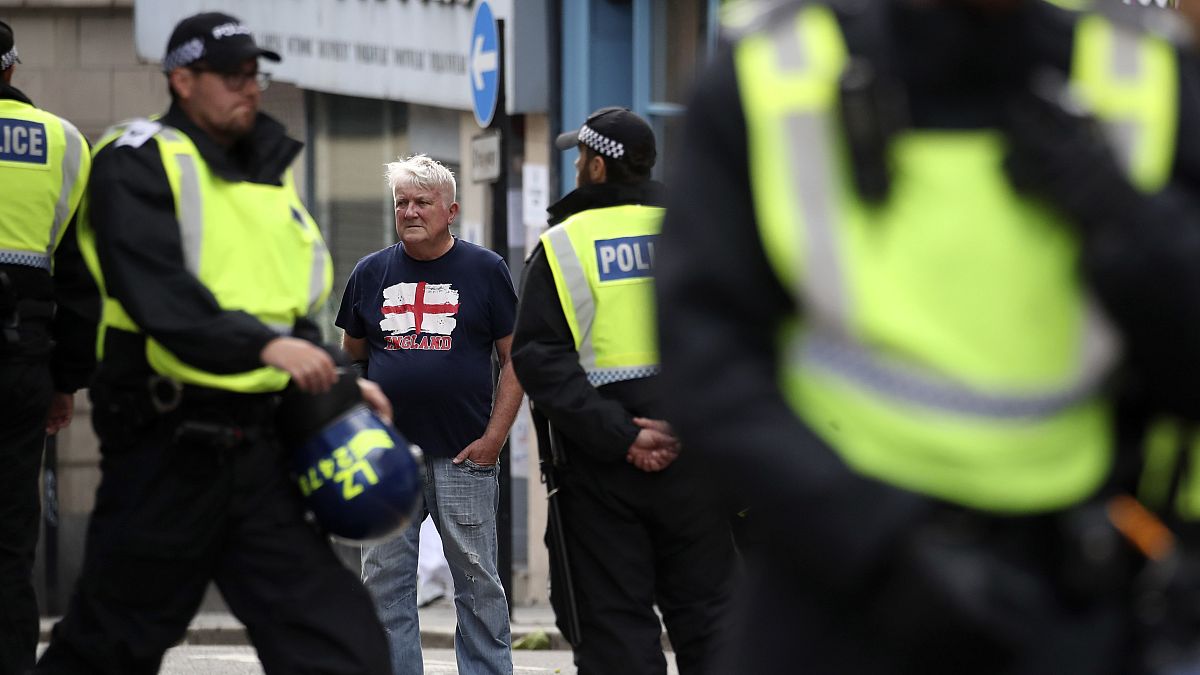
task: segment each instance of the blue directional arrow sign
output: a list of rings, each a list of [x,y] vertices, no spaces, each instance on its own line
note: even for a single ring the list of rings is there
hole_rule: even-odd
[[[477,4],[475,12],[469,48],[469,72],[473,101],[474,116],[478,124],[485,129],[490,125],[496,109],[499,92],[499,44],[495,18],[489,2],[483,0]]]

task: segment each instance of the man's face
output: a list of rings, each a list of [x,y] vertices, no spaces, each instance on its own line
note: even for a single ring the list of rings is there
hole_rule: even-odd
[[[196,124],[219,141],[229,142],[245,136],[253,129],[260,108],[262,92],[256,80],[258,71],[257,58],[251,58],[242,63],[237,70],[231,73],[220,73],[203,68],[187,69],[187,75],[176,89],[185,108]]]
[[[574,165],[576,172],[576,177],[575,184],[577,188],[592,184],[588,164],[591,154],[581,143],[577,148],[578,152]]]
[[[449,228],[459,209],[457,202],[448,205],[442,195],[436,191],[415,186],[397,185],[394,194],[396,229],[398,237],[406,246],[439,245],[451,239]]]

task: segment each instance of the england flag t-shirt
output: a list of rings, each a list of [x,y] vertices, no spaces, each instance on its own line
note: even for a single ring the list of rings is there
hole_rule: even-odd
[[[354,338],[367,338],[369,360],[368,377],[379,384],[393,405],[396,428],[431,456],[453,456],[483,434],[490,416],[493,391],[491,358],[495,341],[512,334],[517,300],[508,266],[496,253],[457,238],[451,249],[437,260],[421,261],[407,256],[401,242],[361,259],[350,276],[335,323]]]

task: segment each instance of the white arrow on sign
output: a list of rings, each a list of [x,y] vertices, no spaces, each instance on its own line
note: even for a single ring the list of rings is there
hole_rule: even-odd
[[[497,53],[495,50],[484,52],[483,49],[484,37],[476,34],[473,48],[472,67],[472,71],[474,86],[475,90],[482,90],[484,86],[483,81],[483,76],[485,73],[497,70]]]

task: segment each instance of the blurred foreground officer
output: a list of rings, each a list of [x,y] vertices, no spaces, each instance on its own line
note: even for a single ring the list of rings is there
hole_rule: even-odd
[[[38,108],[10,83],[19,61],[12,28],[0,21],[0,611],[0,675],[22,672],[33,664],[38,634],[38,612],[31,576],[39,527],[38,475],[45,436],[69,425],[73,411],[73,392],[85,385],[94,364],[95,325],[99,312],[99,294],[79,254],[73,218],[85,190],[90,163],[86,141],[72,124]]]
[[[329,391],[337,375],[329,353],[296,335],[316,332],[305,317],[325,300],[331,286],[331,264],[317,227],[297,196],[288,167],[302,146],[259,110],[262,82],[258,57],[279,61],[279,55],[256,46],[246,27],[225,14],[200,14],[181,21],[172,33],[163,63],[174,103],[157,121],[137,120],[107,135],[99,146],[81,234],[82,248],[105,290],[100,361],[92,391],[94,425],[101,442],[101,480],[88,533],[83,570],[65,618],[56,627],[36,672],[134,674],[157,672],[164,651],[182,638],[212,579],[237,617],[245,624],[267,673],[390,674],[385,638],[366,591],[334,555],[322,534],[305,522],[300,493],[289,477],[274,426],[275,395],[291,382],[303,392]]]
[[[751,522],[759,529],[741,659],[728,673],[1144,673],[1130,596],[1134,555],[1115,528],[1133,508],[1111,494],[1128,487],[1116,461],[1122,438],[1137,438],[1147,409],[1197,419],[1195,384],[1200,376],[1200,249],[1196,200],[1200,186],[1200,70],[1192,57],[1135,25],[1144,14],[1077,15],[1040,2],[1012,0],[881,1],[870,3],[763,3],[742,14],[733,45],[702,80],[689,113],[677,193],[668,208],[658,277],[664,373],[681,437],[742,495],[752,495]]]
[[[594,112],[580,129],[558,136],[558,149],[578,148],[576,189],[550,208],[551,226],[529,259],[523,281],[513,348],[515,370],[533,404],[540,444],[554,447],[552,499],[562,522],[551,522],[546,537],[552,558],[552,601],[559,626],[573,644],[580,675],[665,673],[658,605],[683,674],[714,672],[714,659],[729,632],[724,626],[734,557],[730,529],[699,480],[696,462],[678,444],[663,416],[664,393],[659,387],[653,299],[655,247],[662,217],[663,185],[649,179],[657,155],[653,132],[644,120],[624,108],[605,108]]]

